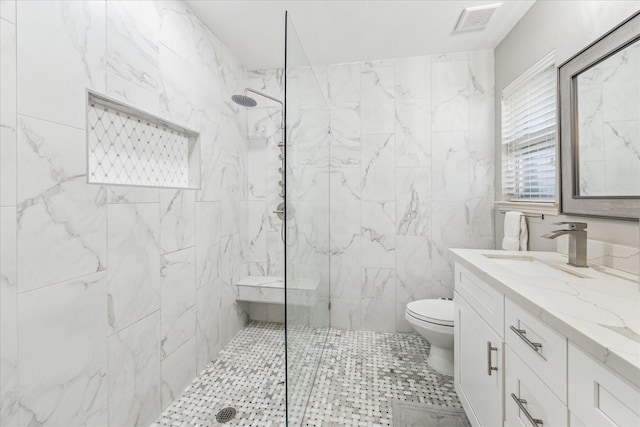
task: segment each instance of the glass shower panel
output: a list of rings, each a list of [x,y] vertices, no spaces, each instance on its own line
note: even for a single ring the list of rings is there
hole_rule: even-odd
[[[285,256],[286,282],[286,343],[287,425],[292,426],[301,426],[328,332],[330,319],[329,301],[329,109],[323,89],[319,82],[327,79],[318,78],[322,70],[311,66],[291,19],[287,15],[286,22],[285,89],[286,107],[286,233]]]

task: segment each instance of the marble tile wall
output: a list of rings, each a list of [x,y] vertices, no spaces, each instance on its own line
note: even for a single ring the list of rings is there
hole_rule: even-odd
[[[1,126],[0,165],[0,426],[110,425],[116,427],[149,425],[246,322],[248,309],[235,304],[234,283],[248,267],[243,250],[248,195],[247,184],[246,111],[231,103],[230,96],[246,86],[246,73],[240,61],[179,1],[0,1]],[[201,133],[202,166],[201,189],[193,190],[99,186],[86,184],[85,97],[88,88]]]
[[[361,329],[386,332],[411,330],[404,318],[405,303],[422,298],[451,297],[453,288],[453,266],[447,247],[493,247],[493,226],[491,218],[493,194],[493,57],[491,50],[436,56],[416,57],[374,62],[330,65],[328,69],[328,85],[332,132],[331,161],[332,186],[331,191],[331,271],[332,326],[347,329]]]
[[[17,122],[16,117],[16,6],[15,1],[1,0],[0,5],[0,175],[0,425],[16,425],[18,421],[18,333],[17,324],[18,318],[17,251],[16,157]]]
[[[381,332],[410,331],[403,315],[406,303],[416,299],[453,296],[453,264],[446,248],[454,247],[494,248],[492,209],[494,190],[494,128],[493,51],[481,51],[361,63],[335,64],[316,71],[317,79],[328,96],[330,119],[330,183],[331,325],[338,328],[372,330]],[[250,73],[263,89],[281,90],[281,80],[276,69]],[[303,194],[307,192],[304,176],[314,174],[313,169],[306,163],[296,185]],[[249,168],[249,182],[259,183],[266,173],[261,163],[257,169]],[[266,121],[267,114],[249,121],[250,133]],[[263,257],[267,259],[270,248],[262,245]]]
[[[288,226],[287,273],[290,284],[300,280],[319,280],[317,304],[311,307],[289,305],[288,320],[297,324],[321,326],[328,324],[329,266],[329,157],[330,153],[329,134],[329,111],[326,99],[326,83],[320,83],[326,75],[326,67],[316,69],[306,65],[288,70],[287,79],[287,141],[288,171],[287,192],[289,215]],[[273,211],[282,199],[279,195],[282,164],[278,157],[280,150],[277,144],[282,139],[280,106],[257,96],[258,106],[249,110],[247,127],[249,140],[248,177],[249,208],[248,213],[248,239],[245,243],[250,275],[282,276],[284,272],[284,247],[280,236],[282,224]],[[249,71],[248,75],[249,87],[284,100],[284,77],[282,69]],[[252,319],[279,320],[283,315],[282,307],[270,307],[252,303],[250,314]]]
[[[329,204],[330,184],[330,112],[326,94],[326,66],[310,66],[305,58],[298,57],[297,62],[306,65],[287,70],[287,191],[289,220],[287,224],[287,281],[294,287],[305,288],[312,284],[315,294],[310,305],[291,303],[287,308],[287,321],[296,325],[323,327],[329,326],[330,320],[329,304],[330,276],[330,208]],[[296,362],[303,363],[299,360],[293,363],[291,372],[299,372]],[[295,62],[295,48],[292,55]],[[304,391],[299,396],[306,396]]]
[[[258,105],[248,110],[247,121],[248,149],[247,176],[248,208],[248,239],[245,244],[250,275],[284,276],[284,255],[283,244],[280,237],[282,221],[273,212],[283,199],[279,196],[280,190],[279,182],[283,179],[279,170],[282,164],[278,157],[280,153],[278,143],[283,141],[282,110],[280,104],[255,95]],[[248,71],[248,87],[267,94],[284,101],[284,75],[282,69]]]

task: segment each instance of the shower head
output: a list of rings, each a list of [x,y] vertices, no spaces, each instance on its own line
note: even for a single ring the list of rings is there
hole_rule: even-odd
[[[232,100],[236,103],[242,106],[249,107],[253,107],[257,105],[256,100],[246,95],[250,92],[271,100],[278,103],[284,107],[284,105],[282,101],[265,93],[249,88],[245,88],[243,95],[233,95]],[[284,115],[284,109],[283,112]]]
[[[232,101],[241,106],[246,107],[255,107],[257,104],[256,100],[246,95],[234,95],[231,97]]]

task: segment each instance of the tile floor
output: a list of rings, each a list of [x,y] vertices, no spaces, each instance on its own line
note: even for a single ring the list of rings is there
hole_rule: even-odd
[[[297,327],[289,333],[289,352],[291,359],[297,362],[289,369],[291,402],[290,425],[315,426],[378,426],[392,425],[392,400],[460,407],[451,378],[430,370],[426,363],[428,344],[417,335],[348,331],[323,328]],[[238,412],[234,420],[226,425],[249,426],[284,426],[285,411],[284,360],[284,328],[282,324],[251,321],[224,349],[217,360],[208,365],[176,401],[167,408],[153,426],[158,427],[200,427],[220,425],[215,420],[216,412],[227,406],[234,406]],[[313,368],[321,357],[320,369]]]
[[[236,418],[225,425],[250,426],[284,426],[285,410],[285,398],[284,371],[285,367],[284,348],[284,324],[252,321],[236,335],[233,339],[221,352],[217,360],[209,364],[185,390],[161,415],[151,427],[209,427],[223,424],[217,423],[215,417],[218,411],[228,406],[234,406],[237,411]]]

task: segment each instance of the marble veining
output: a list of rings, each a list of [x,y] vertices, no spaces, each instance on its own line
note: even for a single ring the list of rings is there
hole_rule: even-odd
[[[109,236],[108,241],[110,266],[108,270],[108,295],[109,323],[113,333],[137,321],[158,309],[160,305],[160,261],[158,204],[131,204],[129,205],[108,205]]]
[[[196,338],[193,337],[177,349],[170,355],[161,361],[161,374],[162,378],[161,389],[161,406],[163,410],[170,405],[180,394],[185,387],[196,377]]]
[[[592,239],[587,239],[587,261],[593,268],[598,269],[603,267],[621,271],[631,274],[634,278],[640,271],[640,249]],[[557,239],[556,247],[558,252],[567,254],[568,250],[569,240],[567,236],[563,236]]]
[[[431,67],[432,82],[438,82],[439,84],[432,84],[432,127],[433,131],[463,131],[469,129],[469,84],[473,77],[469,75],[468,53],[454,54],[434,57]]]
[[[433,161],[432,165],[433,169],[432,201],[466,201],[470,197],[469,188],[471,183],[469,173],[469,136],[467,132],[457,131],[455,132],[439,132],[433,134],[433,146],[432,151]]]
[[[122,426],[126,425],[143,427],[150,424],[160,411],[161,399],[161,376],[160,347],[160,313],[156,311],[142,320],[128,327],[109,337],[108,347],[109,359],[109,426]]]
[[[18,170],[18,273],[20,277],[19,288],[24,291],[104,270],[107,264],[106,253],[106,192],[101,186],[86,186],[84,131],[33,118],[20,116],[19,123],[17,158]]]
[[[396,285],[396,301],[407,302],[424,298],[433,298],[432,289],[433,283],[426,279],[432,276],[431,266],[432,254],[432,246],[427,238],[416,236],[398,236],[397,240]],[[404,314],[404,306],[402,311]]]
[[[390,133],[394,131],[394,100],[395,78],[395,69],[393,61],[374,61],[362,63],[361,86],[360,84],[361,96],[361,115],[362,119],[361,128],[363,134],[373,134]]]
[[[106,9],[104,2],[49,1],[47,2],[17,2],[17,9],[18,53],[17,69],[19,77],[17,82],[18,98],[18,113],[63,124],[81,129],[85,129],[85,103],[77,101],[84,98],[87,87],[105,94],[106,78]],[[47,34],[46,46],[43,50],[40,34]]]
[[[196,295],[195,264],[195,248],[190,248],[166,254],[161,257],[160,273],[161,301],[160,307],[161,313],[161,350],[162,358],[166,357],[195,335],[196,317],[195,299]]]
[[[0,4],[0,91],[1,95],[0,100],[0,425],[18,425],[18,302],[16,238],[17,234],[17,223],[16,194],[17,180],[16,145],[17,139],[16,100],[17,96],[16,79],[17,44],[16,35],[16,0],[2,0]]]
[[[221,309],[228,308],[235,305],[236,293],[235,283],[240,279],[241,273],[241,266],[239,262],[234,262],[235,255],[241,251],[240,235],[236,234],[225,236],[221,241],[221,253],[220,276],[221,281],[220,296],[220,305]]]
[[[488,253],[508,254],[510,252],[466,249],[451,249],[456,259],[514,301],[545,322],[603,363],[636,385],[640,386],[640,320],[638,316],[640,309],[640,295],[637,288],[637,284],[591,268],[578,270],[589,278],[579,278],[567,274],[566,278],[556,277],[547,277],[542,282],[536,275],[522,275],[499,265],[482,255]],[[529,255],[550,263],[565,266],[567,256],[553,252],[528,252]]]
[[[160,101],[160,111],[163,116],[170,117],[174,122],[182,124],[188,127],[193,124],[196,117],[195,107],[193,101],[197,88],[195,84],[195,73],[193,67],[183,58],[162,44],[159,51],[160,75],[161,82]]]
[[[202,370],[208,362],[216,358],[222,346],[221,328],[219,321],[221,317],[220,296],[220,285],[219,280],[207,286],[201,287],[196,289],[196,300],[195,304],[196,312],[196,341],[197,345],[196,362],[196,372]]]
[[[196,195],[194,190],[168,190],[162,189],[160,192],[160,245],[162,253],[172,252],[194,246],[195,242],[196,222]]]
[[[159,203],[160,192],[158,188],[131,187],[127,186],[109,186],[106,188],[107,194],[107,203],[112,204],[148,203]]]
[[[627,326],[620,327],[618,326],[614,326],[603,324],[598,323],[598,325],[602,327],[607,328],[624,336],[627,338],[640,343],[640,334],[634,331]]]
[[[245,273],[246,261],[243,243],[247,217],[247,111],[231,106],[230,96],[247,86],[247,74],[239,60],[202,24],[183,1],[0,1],[0,141],[0,330],[0,426],[148,426],[205,365],[216,358],[220,350],[246,322],[248,307],[235,304],[231,280]],[[201,190],[184,191],[86,184],[86,92],[88,88],[199,132],[201,139]],[[266,238],[273,242],[280,235],[269,227]],[[222,251],[222,229],[227,237]]]
[[[105,339],[107,332],[107,316],[105,303],[106,289],[106,274],[103,272],[19,294],[19,349],[18,358],[20,369],[19,381],[20,399],[19,419],[21,425],[107,425],[107,343]],[[43,366],[55,366],[55,369],[42,369]]]
[[[431,178],[430,169],[426,168],[409,168],[405,169],[398,169],[396,173],[396,226],[398,235],[429,235],[431,218],[429,213],[431,197]]]
[[[17,284],[16,265],[17,261],[15,248],[16,242],[16,207],[0,207],[0,345],[0,425],[6,425],[17,424],[18,350],[18,339],[17,322],[18,318],[17,301]]]
[[[157,94],[160,87],[160,80],[158,72],[159,50],[159,39],[161,27],[161,19],[158,1],[152,1],[147,4],[143,4],[139,2],[107,2],[107,71],[130,83]],[[115,83],[112,79],[109,83]]]
[[[393,267],[395,259],[395,242],[396,238],[394,225],[395,219],[395,202],[366,202],[361,206],[363,207],[362,218],[362,261],[364,266],[375,267]]]
[[[220,268],[220,253],[221,249],[220,242],[221,235],[220,224],[220,202],[198,202],[196,205],[196,228],[199,232],[195,235],[196,255],[196,287],[210,286],[219,278]]]
[[[431,98],[404,98],[400,99],[396,99],[395,114],[396,152],[396,167],[408,167],[431,166],[431,152],[432,148],[431,139],[431,112],[432,102]]]
[[[393,200],[395,191],[394,180],[389,175],[389,171],[393,169],[394,164],[395,142],[395,137],[391,134],[386,135],[369,135],[362,138],[361,179],[362,196],[363,200],[378,201]]]

